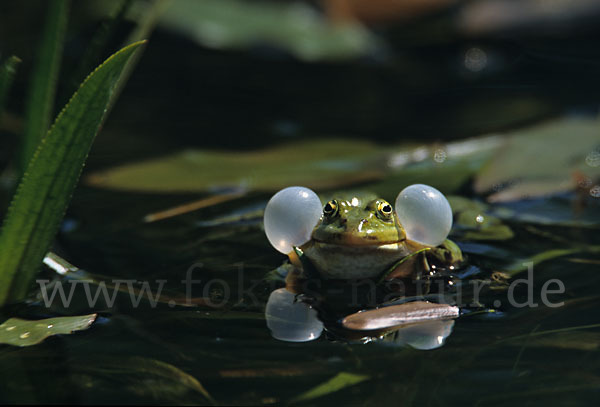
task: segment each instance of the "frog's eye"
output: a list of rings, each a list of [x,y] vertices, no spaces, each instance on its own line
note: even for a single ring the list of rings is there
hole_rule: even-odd
[[[404,228],[408,239],[417,242],[430,246],[436,246],[443,243],[451,229],[452,223],[452,211],[450,205],[447,200],[441,192],[431,186],[420,184],[416,184],[407,187],[401,191],[396,200],[395,207],[398,219]]]
[[[302,187],[288,187],[276,193],[269,201],[265,209],[264,218],[264,225],[266,236],[273,247],[284,254],[288,254],[293,250],[293,246],[300,246],[309,241],[313,230],[321,216],[321,202],[319,198],[312,190]]]
[[[379,215],[384,219],[390,219],[392,218],[393,210],[392,206],[387,202],[385,201],[381,201],[378,203],[377,210]]]
[[[323,210],[323,214],[328,217],[331,217],[336,215],[338,210],[338,205],[336,201],[335,200],[331,200],[324,206]]]

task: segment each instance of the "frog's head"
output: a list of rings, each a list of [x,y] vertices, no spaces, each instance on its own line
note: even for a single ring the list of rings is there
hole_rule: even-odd
[[[443,194],[436,189],[426,185],[416,184],[405,188],[398,196],[393,207],[386,201],[371,194],[339,195],[322,206],[321,200],[312,190],[302,187],[288,187],[275,194],[265,208],[264,225],[267,238],[276,249],[285,254],[292,252],[294,247],[302,246],[311,241],[338,247],[360,247],[377,246],[384,249],[391,244],[407,241],[411,241],[427,246],[438,246],[446,239],[452,224],[452,212],[449,204]]]
[[[392,205],[385,200],[370,194],[354,194],[350,195],[339,195],[327,202],[323,208],[321,219],[313,231],[312,240],[318,242],[348,246],[376,246],[396,243],[404,240],[406,236],[404,229],[399,222]]]

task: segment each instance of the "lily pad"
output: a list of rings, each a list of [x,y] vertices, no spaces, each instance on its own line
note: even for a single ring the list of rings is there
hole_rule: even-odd
[[[414,183],[427,183],[447,193],[459,187],[477,172],[502,143],[492,136],[440,145],[402,145],[381,147],[367,141],[336,139],[312,140],[290,143],[275,147],[245,152],[205,150],[186,150],[160,158],[127,164],[90,174],[84,181],[88,184],[97,187],[129,191],[171,193],[180,192],[202,192],[227,188],[272,191],[292,185],[300,185],[319,190],[345,187],[369,181],[381,181],[369,187],[375,192],[392,191],[397,194],[401,187]]]
[[[279,189],[291,185],[302,185],[314,188],[324,188],[381,177],[382,171],[365,169],[366,160],[373,159],[378,150],[372,143],[356,141],[325,140],[291,144],[268,149],[249,152],[234,152],[199,150],[187,150],[158,159],[125,165],[90,175],[87,179],[88,183],[95,186],[138,191],[182,192],[187,191],[200,191],[218,188],[243,188],[263,190]]]
[[[40,343],[48,337],[61,334],[70,334],[76,331],[88,329],[95,320],[98,314],[91,314],[87,315],[51,318],[39,320],[26,320],[18,318],[13,318],[9,319],[0,325],[0,344],[5,344],[22,347],[35,345]]]
[[[590,182],[600,177],[600,161],[595,158],[599,156],[597,149],[600,145],[598,134],[600,130],[600,119],[565,119],[518,131],[507,136],[507,143],[493,158],[478,175],[474,185],[477,193],[493,193],[487,198],[491,202],[503,202],[551,195],[556,193],[575,189],[577,183],[573,176],[578,173],[583,174]]]

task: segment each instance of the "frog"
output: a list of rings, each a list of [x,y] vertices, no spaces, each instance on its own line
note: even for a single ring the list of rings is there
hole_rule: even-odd
[[[367,191],[338,192],[322,199],[309,189],[298,187],[290,187],[275,194],[268,203],[265,212],[265,231],[270,242],[280,252],[288,255],[289,262],[278,269],[285,280],[283,292],[293,296],[316,310],[328,333],[338,338],[362,338],[366,333],[346,327],[344,322],[349,315],[383,307],[395,312],[406,301],[429,301],[424,297],[437,295],[441,292],[430,291],[429,283],[439,277],[445,278],[447,273],[461,266],[464,261],[460,248],[447,237],[451,227],[452,211],[446,198],[434,188],[419,184],[405,188],[399,195],[394,206],[384,198]],[[389,330],[385,329],[370,334],[378,336]],[[428,226],[440,229],[432,235]],[[399,285],[403,290],[396,289],[398,281],[409,283]],[[442,309],[445,305],[439,304],[433,306]],[[426,284],[414,284],[423,280]]]
[[[433,276],[441,270],[448,269],[452,270],[463,262],[461,249],[447,237],[452,221],[452,211],[448,202],[441,192],[432,187],[418,184],[406,188],[399,194],[394,207],[386,200],[371,192],[363,191],[334,193],[330,199],[321,200],[312,190],[301,187],[286,188],[273,196],[265,211],[265,231],[272,245],[281,252],[287,254],[294,268],[296,280],[319,279],[324,281],[370,279],[380,283],[396,279],[415,280]],[[432,234],[429,229],[439,229]]]
[[[396,278],[419,278],[422,273],[429,275],[440,266],[428,264],[427,258],[432,259],[437,263],[453,268],[463,260],[461,251],[455,243],[446,238],[441,245],[434,247],[408,239],[405,230],[391,204],[387,201],[370,192],[358,192],[356,193],[338,193],[335,198],[328,200],[323,207],[321,218],[311,233],[311,239],[306,243],[298,247],[294,252],[305,259],[304,264],[310,262],[321,278],[328,279],[352,279],[375,278],[379,280],[390,280]],[[415,255],[428,252],[419,264],[408,260]]]

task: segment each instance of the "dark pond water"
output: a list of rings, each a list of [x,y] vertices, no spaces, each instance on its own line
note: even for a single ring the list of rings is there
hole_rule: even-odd
[[[501,242],[455,239],[468,257],[464,280],[489,278],[493,271],[506,270],[507,264],[558,248],[575,249],[574,253],[535,264],[533,279],[533,299],[540,306],[519,308],[509,305],[506,286],[498,284],[495,290],[483,290],[479,308],[493,311],[460,316],[444,346],[433,350],[419,350],[387,341],[364,344],[328,340],[325,334],[313,342],[293,343],[273,339],[263,315],[268,289],[255,283],[284,260],[268,243],[261,228],[260,217],[213,227],[200,227],[198,222],[264,204],[268,196],[258,195],[156,223],[142,224],[139,217],[172,202],[172,197],[109,193],[83,188],[78,192],[58,244],[71,261],[107,280],[132,279],[151,282],[152,289],[157,290],[156,280],[166,280],[164,297],[154,309],[146,300],[135,309],[128,294],[120,294],[111,308],[101,301],[93,308],[101,315],[90,330],[69,336],[51,338],[36,346],[22,349],[3,346],[0,355],[6,368],[3,375],[3,401],[103,402],[152,403],[209,403],[196,384],[196,379],[219,404],[269,404],[287,401],[343,372],[367,376],[365,381],[313,400],[307,404],[338,402],[353,404],[383,403],[448,405],[469,404],[501,405],[516,403],[539,405],[560,403],[582,405],[594,402],[598,396],[597,370],[600,339],[598,320],[598,254],[586,249],[600,244],[597,232],[591,227],[560,227],[508,220],[516,237]],[[201,282],[192,291],[192,298],[214,293],[204,285],[214,279],[224,280],[232,290],[224,308],[170,306],[168,298],[183,298],[186,269],[200,262],[192,276]],[[15,312],[30,316],[90,313],[82,290],[76,290],[71,305],[64,309],[57,300],[49,310],[39,300]],[[549,296],[550,301],[563,305],[552,309],[540,303],[541,286],[550,279],[562,280],[566,292]],[[555,198],[554,211],[571,211],[572,197]],[[515,300],[520,304],[528,300],[526,285],[515,290]],[[219,293],[212,299],[217,304],[223,300]],[[541,207],[552,202],[542,199]]]

